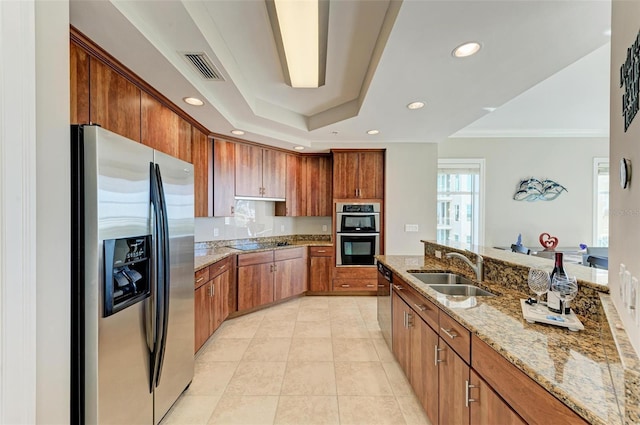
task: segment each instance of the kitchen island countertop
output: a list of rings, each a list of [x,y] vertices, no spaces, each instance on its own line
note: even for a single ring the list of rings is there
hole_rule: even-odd
[[[609,322],[616,319],[606,316],[611,314],[609,294],[600,293],[599,316],[581,317],[585,330],[577,332],[549,325],[527,323],[523,318],[519,299],[532,296],[496,282],[486,281],[482,285],[499,296],[493,297],[477,297],[472,308],[457,308],[456,299],[438,293],[407,272],[417,270],[452,269],[451,265],[445,265],[434,257],[422,256],[378,256],[377,259],[428,299],[435,302],[446,312],[579,415],[591,423],[604,425],[623,424],[627,413],[627,423],[633,423],[639,413],[627,404],[625,413],[625,393],[631,384],[625,376],[625,367],[637,368],[637,363],[623,365]],[[627,359],[637,357],[627,352],[623,355]],[[626,395],[634,400],[638,395],[631,392]],[[601,286],[601,282],[593,282],[594,286]],[[453,272],[466,272],[454,268]]]

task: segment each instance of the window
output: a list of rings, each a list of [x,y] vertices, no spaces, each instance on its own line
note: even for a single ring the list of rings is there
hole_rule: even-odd
[[[609,158],[594,158],[594,217],[593,221],[594,231],[592,246],[605,247],[609,245]]]
[[[437,193],[437,242],[444,243],[451,241],[464,241],[471,245],[481,245],[483,241],[482,196],[484,159],[440,159],[438,164]],[[466,212],[466,220],[460,217],[461,211]]]

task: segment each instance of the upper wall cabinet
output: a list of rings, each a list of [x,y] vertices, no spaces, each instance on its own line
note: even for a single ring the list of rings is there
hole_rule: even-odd
[[[286,155],[286,197],[285,201],[276,203],[275,212],[275,216],[303,216],[307,214],[304,207],[304,190],[302,178],[304,163],[302,158],[296,155]]]
[[[140,142],[141,140],[140,115],[141,92],[139,88],[108,66],[97,60],[90,58],[90,122],[100,125],[104,128],[128,138]]]
[[[236,144],[231,142],[215,139],[213,145],[213,215],[229,217],[234,215],[235,195],[235,148]]]
[[[70,122],[73,124],[85,124],[89,123],[89,55],[74,43],[70,43],[70,89],[71,93],[70,100]]]
[[[384,197],[384,151],[354,151],[336,150],[331,152],[333,153],[333,195],[334,199],[347,199],[351,198],[374,199]]]
[[[168,108],[164,106],[147,93],[142,93],[142,106],[141,110],[142,124],[142,143],[153,148],[172,156],[183,160],[187,162],[192,162],[191,131],[191,125]]]
[[[196,217],[208,217],[213,216],[213,145],[211,140],[203,133],[193,126],[191,130],[192,142],[192,154],[194,170],[194,180],[195,214]]]
[[[332,162],[330,156],[306,156],[302,158],[302,184],[303,198],[301,204],[306,216],[331,216],[333,212],[332,199]]]
[[[235,185],[235,195],[240,197],[285,199],[286,195],[286,154],[281,152],[243,144],[237,144],[235,155],[235,172],[236,176]]]

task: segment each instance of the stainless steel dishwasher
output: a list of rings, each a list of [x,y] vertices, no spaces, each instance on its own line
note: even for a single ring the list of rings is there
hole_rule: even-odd
[[[392,348],[392,301],[391,297],[392,271],[382,264],[383,263],[377,262],[378,274],[377,301],[377,315],[379,326],[384,338],[391,350]]]

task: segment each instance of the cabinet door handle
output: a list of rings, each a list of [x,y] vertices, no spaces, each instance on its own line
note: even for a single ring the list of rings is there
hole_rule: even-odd
[[[201,277],[197,279],[196,282],[197,283],[198,283],[204,280],[204,277]]]
[[[373,284],[367,284],[366,287],[371,288],[375,287],[375,285]]]
[[[413,317],[414,319],[413,313],[409,312],[407,312],[407,328],[409,328],[413,327],[414,323],[413,322]]]
[[[219,265],[219,270],[221,270],[225,268],[227,266],[225,265],[221,265],[220,267]]]
[[[403,327],[406,328],[407,328],[407,315],[406,311],[403,311]]]
[[[320,253],[326,253],[326,250],[318,250],[315,252]]]
[[[458,336],[458,335],[450,329],[445,329],[441,327],[440,329],[449,337],[452,339],[456,339],[454,338]]]
[[[475,402],[478,400],[470,398],[470,389],[472,388],[476,388],[476,386],[469,383],[468,379],[466,382],[465,380],[465,407],[469,408],[469,403],[471,402]]]
[[[341,284],[341,287],[346,288],[350,287],[350,285],[348,284]]]
[[[422,304],[420,304],[414,303],[414,306],[421,311],[425,311],[429,309],[428,308],[426,305]]]
[[[443,362],[443,360],[440,360],[439,357],[439,352],[444,351],[444,349],[440,349],[439,350],[438,345],[434,345],[434,363],[437,367],[438,363]]]
[[[394,289],[396,289],[398,291],[405,289],[400,285],[393,284],[395,285],[393,285]]]

